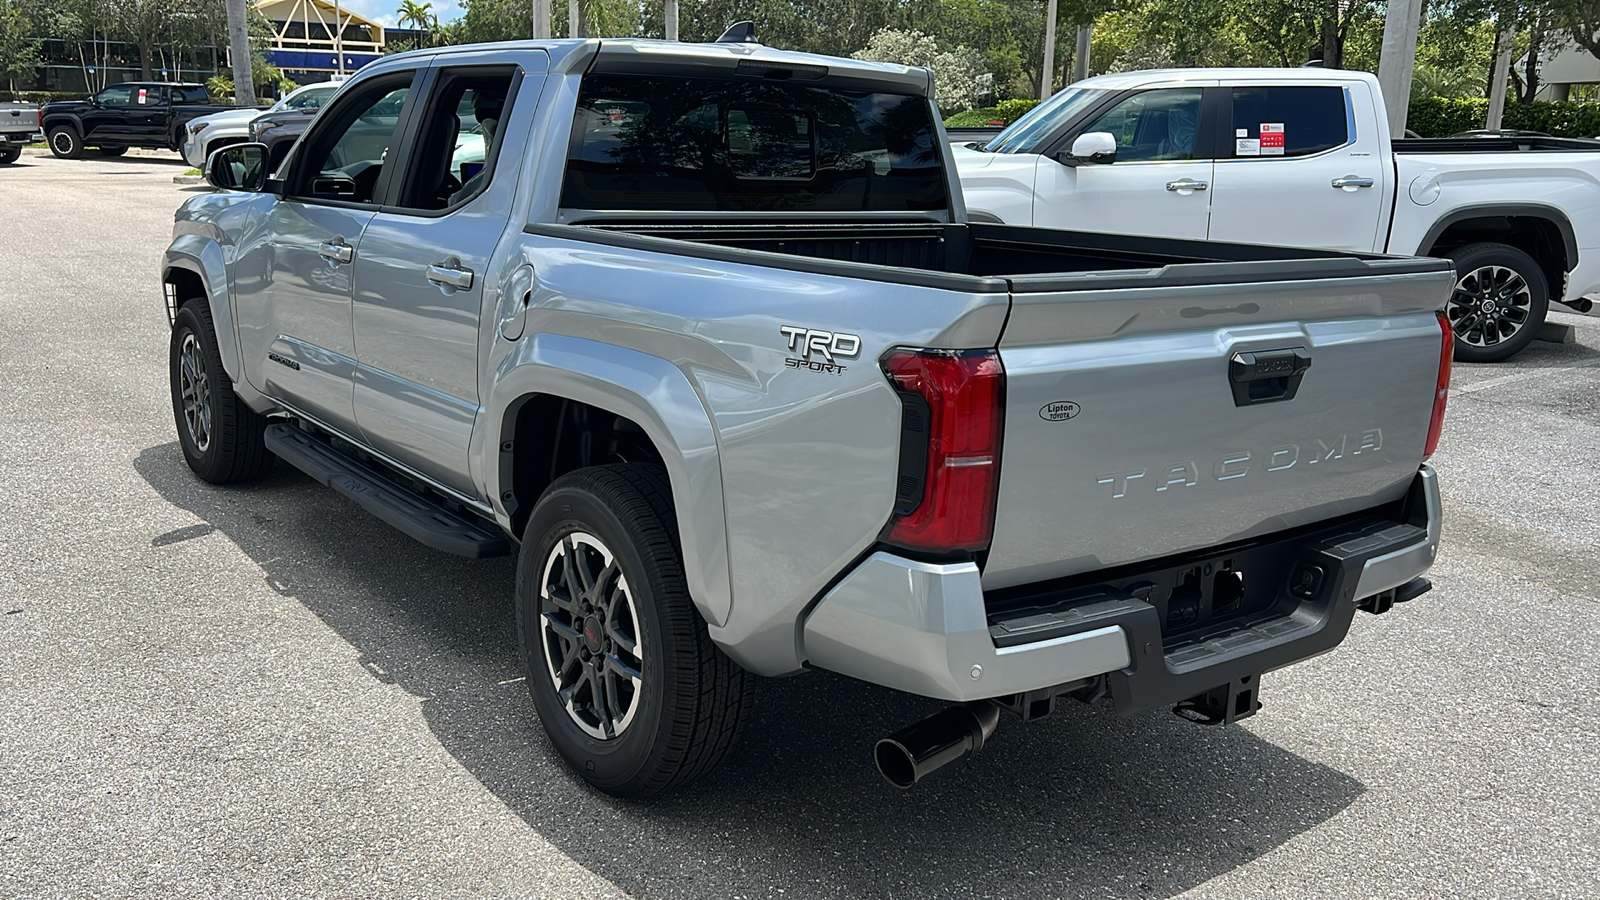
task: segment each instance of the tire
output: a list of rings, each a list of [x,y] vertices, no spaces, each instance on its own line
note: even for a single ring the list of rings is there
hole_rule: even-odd
[[[275,459],[263,442],[266,419],[247,407],[237,395],[221,364],[211,315],[205,299],[190,299],[179,309],[173,326],[169,358],[170,380],[175,422],[182,451],[189,466],[201,480],[214,484],[232,484],[257,479],[269,472]]]
[[[7,147],[0,150],[0,165],[8,165],[17,161],[21,157],[22,148],[18,147]]]
[[[98,147],[97,152],[100,156],[107,157],[118,157],[122,156],[130,149],[126,147]]]
[[[625,464],[582,469],[554,481],[536,505],[524,534],[517,575],[517,629],[529,690],[543,725],[558,753],[574,771],[597,789],[619,797],[647,797],[677,788],[713,769],[735,743],[747,708],[748,675],[714,645],[688,594],[668,481],[659,465]],[[585,592],[565,587],[571,582],[593,585]],[[557,681],[570,688],[564,701]]]
[[[1458,281],[1446,306],[1446,314],[1455,333],[1454,358],[1459,361],[1484,363],[1504,361],[1524,349],[1535,337],[1547,314],[1549,300],[1547,279],[1537,262],[1522,250],[1503,244],[1484,242],[1465,245],[1446,254],[1455,262]]]
[[[52,152],[57,158],[66,159],[77,159],[82,157],[84,150],[81,137],[75,129],[70,126],[53,126],[48,133],[47,142]]]

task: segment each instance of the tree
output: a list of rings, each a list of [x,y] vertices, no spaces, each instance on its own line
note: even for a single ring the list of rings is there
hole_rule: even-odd
[[[6,81],[10,90],[15,91],[17,78],[32,75],[39,60],[38,41],[33,38],[33,22],[23,9],[9,0],[0,0],[0,78]]]
[[[246,0],[226,0],[228,44],[232,63],[235,103],[240,106],[249,107],[256,105],[249,30],[249,18]]]
[[[401,4],[398,10],[398,24],[402,27],[406,27],[408,23],[423,34],[418,46],[426,45],[429,31],[437,25],[437,17],[433,15],[431,2],[418,3],[414,0],[401,0]]]
[[[985,74],[983,56],[969,47],[961,46],[942,51],[934,38],[920,32],[885,28],[873,35],[862,50],[854,54],[855,58],[927,67],[934,73],[935,97],[944,113],[948,114],[972,108],[979,94],[979,76]]]

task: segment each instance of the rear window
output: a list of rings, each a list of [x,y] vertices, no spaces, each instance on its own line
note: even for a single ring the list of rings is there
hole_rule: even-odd
[[[1346,108],[1344,89],[1336,86],[1258,86],[1232,88],[1234,144],[1232,157],[1304,156],[1328,150],[1348,143],[1351,139]]]
[[[945,209],[948,205],[937,129],[928,100],[920,96],[773,83],[769,81],[595,74],[583,80],[574,121],[562,206],[578,209],[668,211],[896,211]]]

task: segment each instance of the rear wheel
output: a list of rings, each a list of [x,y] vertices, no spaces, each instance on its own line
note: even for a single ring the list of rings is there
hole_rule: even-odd
[[[84,149],[81,138],[77,131],[70,126],[63,125],[52,127],[47,136],[47,142],[51,151],[57,158],[68,159],[77,159],[81,157]]]
[[[0,165],[8,165],[20,158],[22,148],[18,147],[7,147],[0,150]]]
[[[604,792],[623,797],[644,797],[667,791],[702,775],[723,758],[736,739],[745,706],[746,673],[714,646],[687,592],[668,480],[658,465],[626,464],[580,469],[553,482],[534,509],[524,535],[517,579],[518,634],[530,691],[542,723],[558,753],[584,779]]]
[[[1455,335],[1455,360],[1471,362],[1495,362],[1507,359],[1524,349],[1534,338],[1545,319],[1549,303],[1547,281],[1537,262],[1522,250],[1503,244],[1483,242],[1466,245],[1451,251],[1448,255],[1455,263],[1458,280],[1446,307],[1446,313]]]
[[[172,404],[180,442],[187,464],[202,480],[215,484],[227,484],[257,479],[269,471],[275,459],[264,443],[265,418],[247,407],[234,391],[233,383],[222,367],[210,311],[204,299],[192,299],[179,309],[173,326],[169,356]]]
[[[96,149],[98,154],[105,157],[118,157],[122,156],[128,151],[128,147],[107,147],[103,146]]]

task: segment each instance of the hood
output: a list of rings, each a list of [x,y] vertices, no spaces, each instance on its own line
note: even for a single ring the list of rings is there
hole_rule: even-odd
[[[74,111],[94,108],[93,104],[86,100],[68,100],[64,101],[52,101],[40,106],[41,112]]]
[[[224,125],[244,126],[268,111],[264,109],[254,108],[236,108],[220,112],[198,117],[190,121],[190,129],[198,131],[202,127],[212,127]]]

